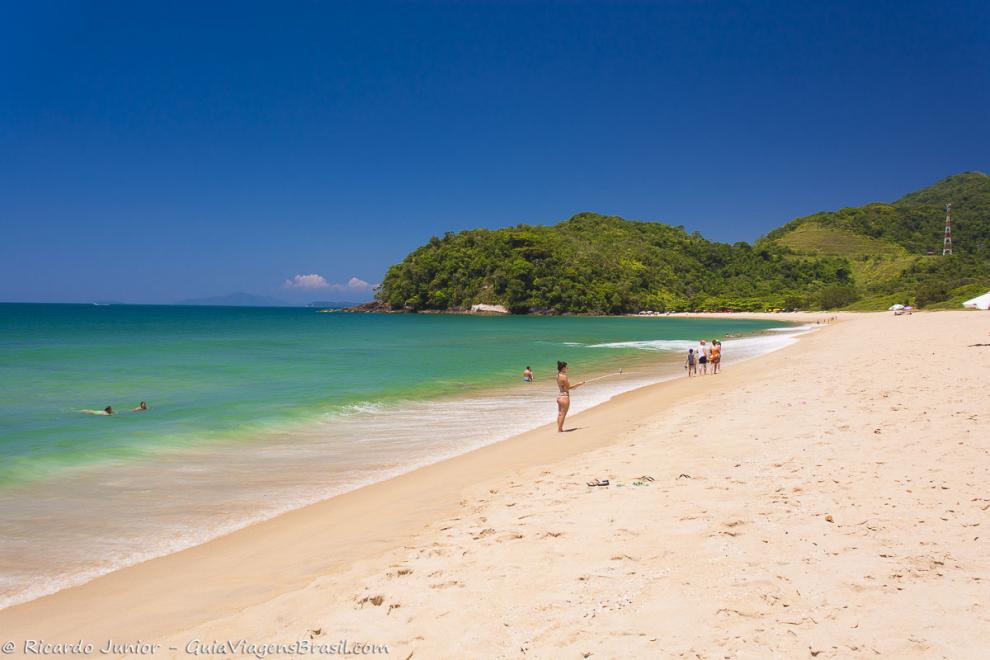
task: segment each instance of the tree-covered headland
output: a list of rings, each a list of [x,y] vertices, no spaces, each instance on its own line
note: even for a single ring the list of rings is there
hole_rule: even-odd
[[[714,242],[676,226],[584,212],[552,226],[522,225],[493,230],[475,229],[435,237],[389,269],[376,295],[379,302],[393,310],[464,310],[478,303],[503,305],[515,313],[572,313],[617,314],[646,310],[667,311],[715,310],[758,311],[777,309],[884,309],[895,301],[923,306],[953,306],[970,295],[990,289],[990,176],[964,172],[889,204],[872,204],[795,219],[751,244]],[[951,257],[941,257],[946,202],[953,204],[955,250]]]

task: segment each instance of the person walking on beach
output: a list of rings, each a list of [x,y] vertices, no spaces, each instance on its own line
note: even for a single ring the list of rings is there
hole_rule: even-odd
[[[697,375],[697,356],[693,348],[688,351],[686,362],[685,366],[687,370],[689,378]]]
[[[717,340],[712,340],[711,353],[710,361],[712,365],[712,371],[713,375],[719,373],[720,368],[721,350],[721,343]]]
[[[558,405],[558,411],[557,422],[558,432],[564,432],[563,426],[570,405],[569,392],[583,385],[586,381],[571,385],[567,377],[568,366],[566,362],[558,361],[556,379],[559,390],[558,396],[556,400]]]
[[[698,355],[699,355],[698,360],[702,374],[703,375],[707,375],[708,352],[708,348],[706,344],[706,340],[702,339],[699,344]]]
[[[534,379],[533,373],[530,366],[526,366],[526,367],[522,375],[524,382],[535,382],[535,377]]]

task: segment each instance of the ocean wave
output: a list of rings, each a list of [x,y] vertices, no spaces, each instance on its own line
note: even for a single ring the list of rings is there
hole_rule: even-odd
[[[766,332],[781,333],[802,333],[819,328],[821,326],[808,324],[804,324],[797,326],[792,326],[777,328],[771,328],[766,330]]]
[[[659,351],[685,351],[696,346],[697,342],[693,340],[642,340],[634,341],[612,342],[588,345],[588,348],[633,348],[642,350]]]
[[[386,408],[388,404],[381,401],[363,401],[343,406],[340,410],[335,413],[329,413],[332,415],[344,415],[367,414],[378,412]]]

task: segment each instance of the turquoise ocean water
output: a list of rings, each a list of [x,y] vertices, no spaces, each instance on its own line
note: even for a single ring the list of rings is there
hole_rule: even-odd
[[[676,375],[685,349],[699,338],[726,338],[725,363],[771,350],[794,340],[782,322],[656,318],[514,317],[326,314],[309,309],[0,304],[0,607],[41,595],[143,559],[180,549],[275,514],[552,421],[554,360],[569,360],[576,380],[624,368],[624,376],[599,380],[574,398],[577,411],[628,389]],[[123,414],[102,418],[78,412],[111,405]],[[531,364],[538,383],[524,385],[519,373]],[[124,413],[143,400],[150,404],[148,413]]]

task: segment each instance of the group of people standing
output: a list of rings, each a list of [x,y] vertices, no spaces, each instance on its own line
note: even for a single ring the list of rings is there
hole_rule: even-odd
[[[712,376],[720,372],[721,353],[721,342],[714,339],[709,343],[702,339],[697,349],[693,348],[689,349],[685,364],[689,378],[699,374],[699,369],[701,375],[708,375],[710,366]]]

